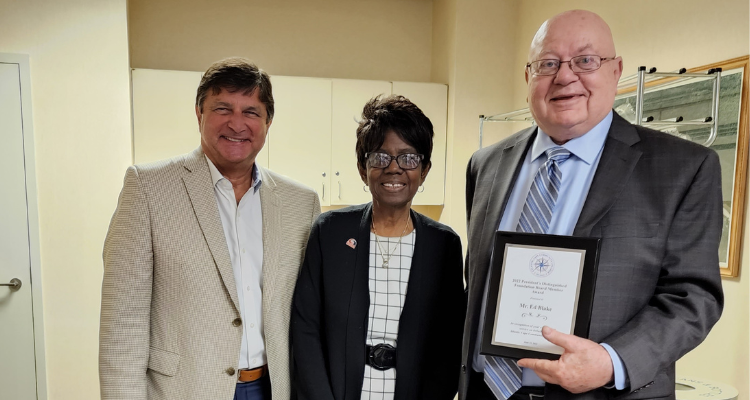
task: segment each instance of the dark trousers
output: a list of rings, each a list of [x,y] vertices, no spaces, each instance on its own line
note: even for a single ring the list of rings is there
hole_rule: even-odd
[[[484,381],[484,374],[472,370],[467,391],[467,400],[498,400],[491,391]],[[543,396],[544,392],[544,387],[535,388],[527,387],[522,387],[519,391],[513,394],[508,400],[531,400],[530,394],[534,394],[536,396]],[[535,397],[535,399],[540,399],[540,397]]]
[[[263,377],[253,382],[245,383],[237,383],[236,390],[234,397],[234,400],[272,400],[271,389],[271,385],[269,375],[265,374]]]

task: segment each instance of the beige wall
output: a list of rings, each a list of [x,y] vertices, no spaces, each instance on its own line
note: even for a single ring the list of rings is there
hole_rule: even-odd
[[[432,1],[426,0],[389,0],[367,1],[339,0],[289,0],[279,1],[257,0],[224,0],[220,2],[207,0],[129,0],[131,67],[140,68],[204,71],[213,61],[230,56],[242,56],[252,59],[262,68],[275,75],[406,81],[430,81]]]
[[[40,0],[30,1],[0,0],[0,52],[29,54],[30,58],[32,101],[40,229],[44,318],[49,399],[99,399],[97,367],[99,307],[102,271],[101,252],[108,223],[114,209],[126,167],[131,161],[126,10],[125,0]]]
[[[479,146],[478,127],[478,116],[507,109],[512,106],[514,82],[513,63],[508,61],[507,54],[515,54],[518,6],[522,2],[515,0],[435,0],[433,14],[434,31],[433,36],[433,80],[449,84],[449,107],[447,137],[446,187],[445,206],[440,221],[452,226],[465,240],[466,223],[465,216],[465,173],[467,163],[471,155]]]
[[[224,1],[130,0],[130,62],[128,52],[125,0],[0,0],[0,52],[30,53],[40,217],[49,399],[98,399],[96,364],[102,244],[126,166],[131,162],[128,67],[191,70],[202,70],[215,59],[231,55],[248,56],[273,74],[343,78],[441,82],[449,84],[448,146],[446,204],[440,218],[465,237],[464,186],[466,162],[478,146],[478,116],[525,107],[523,71],[529,39],[543,19],[567,8],[588,8],[598,12],[611,23],[620,55],[625,59],[626,74],[640,64],[656,66],[663,70],[700,65],[748,53],[748,5],[746,0],[715,1],[710,9],[703,2],[674,0],[615,2],[559,0],[399,0],[365,1],[346,0]],[[678,373],[731,383],[748,397],[748,274],[750,230],[746,223],[741,278],[724,280],[727,302],[724,316],[705,343],[678,363]],[[493,141],[515,130],[512,125],[498,124],[488,127]]]

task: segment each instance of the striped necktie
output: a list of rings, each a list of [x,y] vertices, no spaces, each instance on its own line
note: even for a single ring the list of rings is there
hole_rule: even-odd
[[[556,146],[545,151],[547,160],[538,171],[529,190],[516,231],[531,233],[547,233],[555,207],[562,180],[562,175],[559,166],[569,158],[572,153],[560,146]],[[484,371],[484,380],[497,399],[506,400],[522,386],[522,371],[515,360],[500,357],[486,356]]]

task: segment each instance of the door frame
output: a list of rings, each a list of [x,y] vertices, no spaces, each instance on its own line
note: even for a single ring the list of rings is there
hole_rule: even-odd
[[[34,333],[37,400],[47,400],[47,382],[42,299],[40,243],[35,160],[31,93],[30,64],[28,55],[5,53],[0,53],[0,63],[17,64],[20,72],[21,100],[25,178],[27,206],[27,220],[29,236],[29,256],[31,272],[31,282],[27,282],[31,286],[32,295],[33,325]]]

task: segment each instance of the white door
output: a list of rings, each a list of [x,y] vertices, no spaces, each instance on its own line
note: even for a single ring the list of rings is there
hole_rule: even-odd
[[[0,399],[24,400],[37,399],[34,324],[32,304],[31,266],[24,147],[24,129],[22,115],[20,68],[18,64],[0,62],[0,186],[2,193],[0,197],[0,285],[20,281],[20,287],[0,286]]]

